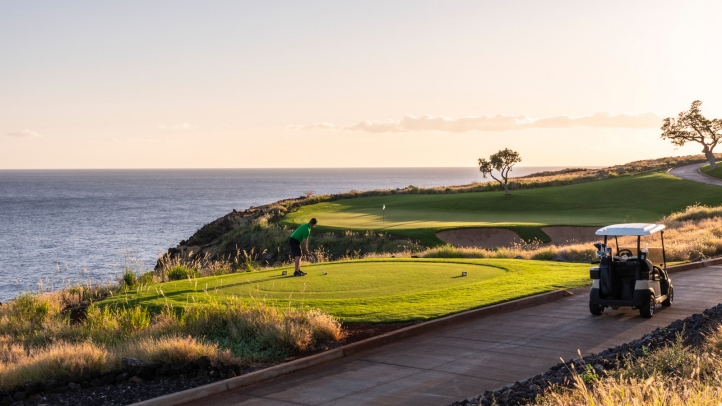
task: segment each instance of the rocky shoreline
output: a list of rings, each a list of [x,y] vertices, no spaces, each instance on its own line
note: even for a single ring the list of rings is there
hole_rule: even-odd
[[[699,314],[695,314],[682,320],[676,320],[666,327],[658,328],[641,338],[576,360],[572,359],[565,363],[559,363],[543,373],[523,381],[519,381],[494,391],[488,391],[478,396],[451,403],[449,406],[525,405],[534,403],[534,400],[546,390],[554,386],[570,388],[574,386],[574,375],[581,375],[587,371],[587,365],[592,366],[596,374],[601,376],[607,371],[613,370],[624,367],[626,359],[642,357],[647,353],[656,349],[665,347],[675,342],[678,334],[682,335],[684,345],[694,347],[704,345],[705,336],[722,323],[722,303]]]

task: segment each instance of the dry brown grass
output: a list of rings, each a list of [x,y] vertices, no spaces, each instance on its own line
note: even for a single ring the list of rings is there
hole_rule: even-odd
[[[197,360],[203,356],[208,356],[214,359],[220,359],[225,363],[239,364],[240,360],[232,356],[230,352],[226,349],[220,349],[218,344],[200,340],[190,336],[165,336],[167,337],[155,338],[150,337],[128,342],[114,349],[113,352],[116,362],[122,357],[131,358],[137,358],[149,363],[161,362],[170,363],[183,363]]]
[[[99,372],[105,368],[110,358],[109,350],[91,342],[73,343],[59,342],[40,349],[24,350],[17,344],[8,344],[13,354],[7,362],[0,362],[0,387],[9,388],[28,381],[36,381],[83,375],[92,372]]]
[[[185,330],[194,335],[217,331],[223,331],[226,338],[231,341],[239,341],[252,336],[258,345],[266,348],[287,349],[294,352],[302,352],[307,350],[318,341],[337,341],[343,338],[341,324],[335,317],[315,309],[300,310],[295,308],[282,309],[259,302],[249,304],[238,300],[232,299],[223,304],[215,303],[187,308],[179,321]]]
[[[719,405],[722,401],[722,359],[721,354],[722,330],[718,330],[708,337],[706,346],[696,349],[683,347],[680,339],[673,345],[653,352],[645,357],[628,361],[626,367],[603,377],[593,376],[575,376],[575,387],[571,389],[555,388],[537,400],[536,404],[566,406],[587,405],[592,406],[637,405]]]
[[[0,389],[8,388],[26,381],[41,381],[119,367],[121,357],[137,358],[147,362],[187,362],[206,356],[231,364],[250,365],[279,361],[287,357],[310,349],[318,342],[340,340],[343,336],[341,325],[335,318],[318,310],[280,309],[261,302],[249,303],[233,300],[226,303],[209,303],[181,309],[165,308],[155,313],[146,308],[133,306],[115,308],[93,305],[88,306],[85,320],[77,324],[70,323],[62,309],[63,295],[55,293],[42,295],[24,295],[0,307]]]
[[[673,213],[659,221],[667,226],[664,234],[667,262],[674,262],[701,260],[722,255],[722,206],[710,207],[699,205],[693,205],[679,212]],[[588,262],[595,258],[595,248],[590,243],[563,245],[521,244],[495,249],[488,249],[447,245],[432,248],[417,254],[422,257],[435,258],[516,258],[573,262]],[[644,242],[648,242],[650,247],[662,247],[660,233],[644,238]],[[619,246],[636,246],[636,237],[619,237]],[[393,254],[397,257],[412,256],[411,252]],[[610,242],[614,248],[615,242],[612,238]],[[381,256],[392,256],[389,254]],[[376,257],[380,255],[370,255]]]

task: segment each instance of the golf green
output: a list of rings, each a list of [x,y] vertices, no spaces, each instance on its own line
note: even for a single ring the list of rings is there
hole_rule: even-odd
[[[259,300],[280,307],[288,306],[318,308],[330,313],[347,322],[386,322],[430,319],[470,309],[557,289],[582,286],[588,283],[588,265],[567,263],[500,259],[374,259],[305,265],[306,277],[282,275],[283,270],[290,274],[293,268],[286,267],[271,270],[185,280],[150,285],[104,301],[106,305],[140,304],[156,309],[168,304],[175,306],[201,305],[211,301],[223,301],[233,297],[246,301]]]
[[[298,211],[286,215],[282,222],[292,228],[315,216],[320,224],[313,232],[353,230],[358,231],[374,230],[417,239],[428,245],[441,244],[435,233],[444,229],[471,227],[501,227],[513,229],[526,239],[537,238],[544,242],[550,241],[539,227],[548,225],[599,226],[623,222],[651,222],[694,203],[717,205],[722,201],[722,188],[680,179],[665,173],[658,173],[630,176],[574,185],[535,189],[515,190],[508,196],[501,192],[483,192],[448,194],[404,194],[346,199],[301,207]]]
[[[721,178],[722,180],[722,162],[718,162],[716,168],[712,169],[710,165],[708,164],[700,168],[701,171],[706,174],[717,178]]]

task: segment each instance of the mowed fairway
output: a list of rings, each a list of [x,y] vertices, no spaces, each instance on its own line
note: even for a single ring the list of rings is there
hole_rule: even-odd
[[[292,268],[285,268],[155,284],[103,301],[105,305],[141,304],[157,309],[169,303],[175,307],[202,304],[211,301],[224,301],[234,297],[244,301],[260,300],[273,305],[283,307],[289,306],[318,308],[336,316],[345,322],[387,322],[431,319],[466,310],[557,289],[583,286],[589,282],[588,264],[498,259],[374,259],[307,265],[303,269],[309,274],[304,277],[281,276],[283,269],[292,274]],[[461,272],[468,272],[466,277],[461,276]]]
[[[304,206],[296,212],[288,214],[282,222],[293,227],[315,216],[319,221],[319,226],[314,232],[344,230],[383,230],[393,234],[416,238],[429,246],[441,243],[435,235],[438,230],[465,227],[505,227],[514,229],[525,239],[536,237],[543,241],[549,241],[539,227],[547,225],[577,225],[599,226],[622,222],[651,222],[694,203],[717,205],[722,203],[722,188],[680,179],[665,173],[653,173],[629,177],[624,177],[575,185],[513,191],[509,197],[500,192],[487,192],[431,195],[411,194],[356,198]],[[385,218],[383,222],[382,205],[386,205]]]

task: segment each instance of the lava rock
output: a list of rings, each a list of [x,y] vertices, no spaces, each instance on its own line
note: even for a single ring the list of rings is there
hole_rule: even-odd
[[[198,368],[201,369],[207,369],[210,364],[211,360],[208,356],[202,356],[195,362]]]
[[[129,358],[122,358],[121,360],[121,364],[124,370],[125,369],[133,369],[137,368],[144,367],[148,364],[139,359]]]

